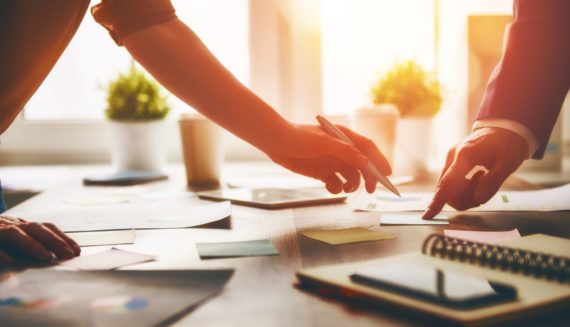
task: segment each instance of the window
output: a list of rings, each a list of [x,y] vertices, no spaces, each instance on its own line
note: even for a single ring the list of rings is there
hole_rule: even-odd
[[[430,1],[406,0],[397,1],[385,0],[331,0],[322,2],[322,21],[323,111],[328,114],[349,114],[355,109],[369,103],[368,92],[372,83],[380,72],[387,70],[393,64],[394,60],[408,58],[415,59],[427,69],[435,69],[434,16],[434,3]]]
[[[102,119],[105,104],[105,87],[110,79],[115,78],[118,72],[126,71],[132,58],[123,47],[118,47],[103,27],[96,23],[91,15],[87,13],[75,36],[50,74],[25,107],[24,114],[26,120],[57,120]],[[173,4],[180,19],[190,26],[222,63],[243,83],[247,85],[249,80],[248,15],[248,0],[213,0],[209,1],[191,0],[174,0]],[[173,96],[169,96],[175,112],[188,111],[188,106]]]
[[[88,12],[72,41],[52,71],[33,97],[25,107],[23,113],[2,136],[2,143],[0,147],[0,164],[40,164],[105,163],[109,162],[109,138],[103,118],[103,113],[106,106],[104,85],[119,72],[126,70],[130,63],[130,56],[124,48],[116,45],[103,27],[97,24]],[[225,66],[244,84],[249,85],[250,56],[249,51],[249,0],[172,0],[174,6],[180,19],[190,26]],[[185,104],[171,95],[169,100],[174,108],[174,114],[170,116],[170,140],[169,161],[181,161],[180,143],[175,118],[177,112],[192,110]],[[246,147],[243,143],[229,145],[228,157],[243,156],[240,152],[247,152],[251,156],[251,147]],[[252,157],[259,158],[259,153],[255,152]],[[92,0],[93,5],[100,0]]]
[[[468,119],[469,71],[468,20],[469,15],[512,15],[512,0],[402,0],[398,1],[386,0],[172,0],[180,19],[190,26],[227,68],[241,81],[287,117],[295,121],[314,122],[314,114],[321,112],[330,115],[346,115],[369,102],[368,93],[372,82],[397,59],[412,58],[427,68],[436,70],[444,89],[444,103],[441,111],[435,119],[434,152],[438,155],[436,166],[441,166],[445,152],[469,131]],[[130,64],[130,57],[124,48],[116,46],[107,33],[88,13],[73,40],[51,73],[24,109],[24,119],[18,119],[2,137],[0,164],[16,153],[28,163],[105,161],[109,152],[102,118],[105,105],[104,85]],[[251,148],[233,140],[226,156],[233,159],[261,158],[259,153],[252,155]],[[171,95],[174,114],[191,109]],[[180,159],[180,143],[171,144],[171,161]],[[175,141],[177,129],[172,128]]]

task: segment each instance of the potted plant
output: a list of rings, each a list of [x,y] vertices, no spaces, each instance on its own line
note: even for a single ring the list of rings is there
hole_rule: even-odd
[[[400,118],[397,129],[394,165],[396,170],[415,172],[427,170],[427,161],[429,154],[432,119],[440,110],[442,101],[441,86],[434,73],[427,71],[415,61],[411,60],[395,61],[392,68],[382,75],[371,87],[370,94],[373,104],[393,104],[397,108]]]
[[[113,165],[118,172],[129,170],[161,171],[166,161],[167,152],[165,118],[170,109],[166,101],[166,97],[162,95],[159,85],[153,80],[149,79],[144,72],[136,68],[133,61],[127,73],[120,73],[117,78],[109,83],[107,89],[107,107],[104,113],[110,122],[111,140],[111,155]]]

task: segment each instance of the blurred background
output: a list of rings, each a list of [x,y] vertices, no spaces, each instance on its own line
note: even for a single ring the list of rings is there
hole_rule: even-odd
[[[504,28],[512,19],[512,0],[402,0],[398,1],[380,0],[172,0],[179,18],[189,25],[219,59],[236,77],[289,119],[300,122],[314,122],[314,116],[320,112],[350,126],[355,110],[371,105],[370,90],[376,80],[399,60],[412,60],[434,75],[441,85],[442,107],[432,119],[429,150],[425,157],[426,168],[435,172],[441,169],[447,150],[469,132],[488,77],[501,56]],[[49,76],[10,129],[1,136],[0,165],[100,163],[109,162],[109,139],[104,120],[105,98],[105,85],[119,73],[128,69],[131,60],[126,50],[116,45],[101,26],[88,13],[71,43]],[[562,170],[564,148],[570,144],[570,115],[563,113],[553,135],[546,159],[541,163],[530,163],[529,168],[554,172]],[[229,161],[267,159],[258,150],[228,135],[225,159]],[[172,128],[168,144],[170,162],[182,160],[177,128]],[[167,119],[174,125],[179,115],[194,110],[170,95],[169,101],[174,109]]]

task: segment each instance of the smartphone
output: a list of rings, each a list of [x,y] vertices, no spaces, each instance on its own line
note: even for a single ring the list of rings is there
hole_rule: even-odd
[[[375,267],[363,268],[350,275],[351,280],[358,283],[403,294],[409,296],[458,309],[471,309],[517,299],[517,291],[515,287],[506,284],[493,281],[477,276],[451,271],[443,270],[433,266],[408,262],[397,262]]]

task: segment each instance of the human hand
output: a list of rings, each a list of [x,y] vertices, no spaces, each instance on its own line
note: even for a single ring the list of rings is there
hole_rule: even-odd
[[[366,190],[370,193],[375,191],[377,180],[365,171],[369,159],[383,175],[391,175],[390,164],[376,146],[373,141],[340,125],[336,126],[353,142],[354,146],[330,136],[318,126],[290,124],[288,128],[282,134],[279,140],[265,151],[273,161],[294,172],[320,180],[324,182],[328,191],[335,194],[342,191],[349,192],[355,191],[360,184],[360,175],[364,178]],[[337,172],[347,181],[343,182],[338,176]]]
[[[53,258],[52,252],[58,257],[68,259],[80,254],[80,247],[68,236],[63,233],[54,225],[50,223],[43,223],[27,222],[23,219],[7,216],[0,216],[0,265],[10,264],[18,259],[22,259],[47,262]]]
[[[479,128],[472,133],[448,152],[445,166],[440,176],[434,197],[421,218],[426,219],[431,219],[438,214],[446,203],[458,210],[466,210],[487,202],[499,189],[507,177],[513,173],[529,156],[528,145],[525,139],[519,135],[506,129],[496,128]],[[469,178],[469,173],[477,166],[483,166],[488,170],[484,175],[480,172]]]

